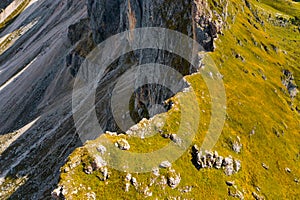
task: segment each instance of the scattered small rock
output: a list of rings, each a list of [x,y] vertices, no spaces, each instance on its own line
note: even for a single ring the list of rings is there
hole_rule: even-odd
[[[86,194],[87,198],[87,200],[96,200],[96,194],[94,192],[90,192]]]
[[[181,144],[182,140],[175,134],[171,134],[170,137],[170,138],[173,142],[177,144]]]
[[[158,184],[163,188],[161,189],[165,189],[165,188],[167,184],[167,178],[166,180],[165,176],[161,176],[160,178],[160,182]]]
[[[150,190],[148,186],[146,186],[142,192],[143,193],[145,197],[149,197],[153,195],[153,194]]]
[[[123,139],[118,140],[115,144],[115,146],[122,150],[129,150],[130,148],[130,146],[127,140]]]
[[[232,186],[236,183],[233,181],[226,181],[226,185],[231,186]]]
[[[234,160],[234,168],[235,172],[238,172],[241,168],[241,161],[239,160]]]
[[[244,199],[244,197],[243,193],[235,188],[231,187],[229,188],[228,189],[228,195],[239,199],[242,200]]]
[[[285,171],[289,173],[291,173],[291,170],[289,168],[285,168]]]
[[[128,173],[125,178],[125,192],[128,192],[130,187],[130,182],[132,178],[132,175],[129,173]]]
[[[125,192],[128,192],[130,187],[130,183],[128,182],[126,182],[125,185]]]
[[[282,83],[287,89],[292,100],[293,99],[297,96],[297,95],[299,92],[297,88],[298,88],[298,87],[295,82],[294,79],[293,73],[291,71],[287,70],[283,70],[283,76],[281,77]]]
[[[89,167],[88,165],[84,171],[86,174],[92,174],[93,170],[92,166],[89,165]]]
[[[166,133],[162,133],[161,135],[162,137],[167,139],[170,138],[170,135]]]
[[[227,176],[229,176],[233,174],[234,172],[233,164],[233,160],[231,156],[224,158],[223,163],[223,167],[224,165],[225,169],[224,171]]]
[[[125,180],[129,182],[131,180],[132,176],[130,173],[128,173],[125,178]]]
[[[159,170],[160,169],[156,167],[152,169],[152,171],[153,175],[158,176],[156,177],[160,176]]]
[[[107,164],[107,163],[101,156],[97,155],[96,156],[95,154],[94,159],[92,163],[93,170],[97,170],[101,168],[106,166]]]
[[[168,161],[163,161],[160,165],[161,168],[168,168],[172,167],[172,164]]]
[[[253,128],[250,132],[250,136],[255,134],[255,128]]]
[[[107,134],[111,136],[117,136],[117,133],[115,132],[106,131],[105,134]]]
[[[80,157],[76,157],[75,159],[74,157],[69,165],[69,167],[71,170],[75,168],[80,165],[81,161],[81,158]]]
[[[100,144],[97,148],[97,151],[103,155],[107,150],[105,146],[101,145]]]
[[[65,173],[67,173],[71,170],[70,169],[69,167],[65,167],[64,170]]]
[[[256,186],[255,188],[259,193],[260,191],[260,187]]]
[[[220,169],[222,166],[223,161],[223,157],[221,156],[217,156],[216,159],[214,167],[217,169]]]
[[[101,170],[103,177],[103,181],[106,181],[109,177],[109,175],[107,167],[102,168]]]
[[[171,177],[170,175],[168,178],[168,183],[171,188],[174,189],[178,186],[181,180],[180,174],[173,173]]]
[[[182,193],[188,193],[192,191],[192,186],[186,186],[181,189],[178,190]]]
[[[138,183],[135,177],[132,177],[131,179],[131,183],[137,190],[138,184]]]
[[[240,138],[241,137],[237,136],[237,141],[234,141],[232,145],[232,148],[234,152],[239,153],[240,153],[242,148],[242,144],[240,142]]]
[[[252,196],[257,200],[262,200],[265,198],[259,195],[255,192],[252,192]]]
[[[60,186],[54,190],[53,191],[51,194],[52,197],[56,199],[65,199],[64,196],[65,194],[66,196],[66,191],[63,186]]]
[[[264,167],[267,171],[269,169],[269,165],[268,167],[265,163],[262,163],[263,169]]]

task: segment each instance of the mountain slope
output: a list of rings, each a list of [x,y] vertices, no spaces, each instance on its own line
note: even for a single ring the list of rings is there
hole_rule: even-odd
[[[227,99],[227,118],[222,134],[213,150],[217,150],[220,155],[226,156],[231,155],[235,158],[241,160],[242,170],[231,176],[226,176],[222,170],[210,169],[197,169],[192,162],[192,146],[171,166],[176,172],[181,174],[181,180],[179,185],[175,190],[168,186],[160,187],[158,179],[155,185],[150,184],[154,175],[150,173],[141,174],[133,173],[132,176],[136,178],[139,185],[136,190],[131,178],[130,189],[126,193],[126,177],[128,173],[115,170],[108,166],[110,176],[106,181],[101,181],[102,172],[97,170],[88,175],[86,171],[88,166],[93,164],[94,155],[88,150],[103,144],[102,138],[107,138],[114,142],[121,138],[125,138],[131,146],[130,152],[148,152],[154,149],[158,149],[169,142],[157,132],[157,136],[147,139],[139,139],[129,136],[111,136],[106,134],[94,141],[88,142],[85,146],[74,151],[66,164],[61,170],[61,179],[59,185],[63,186],[63,192],[67,199],[95,198],[100,199],[141,199],[151,195],[150,199],[199,199],[206,198],[211,199],[234,198],[257,199],[261,198],[274,199],[296,199],[299,194],[299,163],[300,143],[299,96],[291,99],[287,89],[282,83],[284,77],[283,70],[289,70],[293,73],[296,84],[299,85],[299,48],[300,36],[298,27],[290,23],[299,13],[299,4],[287,1],[277,1],[278,3],[271,1],[246,1],[242,3],[233,0],[228,2],[228,12],[226,29],[223,35],[216,41],[216,50],[210,54],[221,72],[226,89]],[[209,113],[209,104],[210,100],[207,89],[200,74],[194,74],[186,78],[196,92],[201,110]],[[175,107],[167,113],[167,123],[162,132],[169,134],[176,132],[176,128],[180,122]],[[207,130],[210,116],[206,113],[200,121],[198,133],[192,142],[200,147]],[[224,9],[224,1],[212,1],[210,5],[212,9],[219,11]],[[233,151],[233,145],[239,140],[243,146],[240,154]],[[164,169],[160,169],[160,174],[168,177],[170,172]],[[226,181],[234,181],[235,187],[226,185]],[[294,9],[286,10],[290,5],[294,5]],[[75,163],[75,169],[70,168]],[[151,146],[155,140],[155,147]],[[184,189],[191,187],[191,191]]]
[[[151,195],[150,199],[184,198],[188,199],[239,198],[296,199],[299,195],[299,172],[300,141],[299,94],[292,98],[287,82],[300,86],[299,52],[299,20],[300,6],[298,2],[283,0],[247,0],[243,1],[231,0],[205,0],[185,1],[153,0],[149,1],[137,0],[124,1],[86,0],[49,0],[37,1],[26,1],[26,8],[16,8],[15,13],[7,18],[7,23],[0,24],[0,154],[0,199],[50,199],[52,191],[59,185],[64,186],[62,190],[67,199],[114,199],[141,199]],[[83,145],[83,141],[76,131],[72,115],[72,100],[71,96],[74,79],[83,60],[97,44],[117,33],[134,28],[153,26],[175,29],[195,39],[209,51],[223,78],[227,99],[227,108],[226,121],[221,135],[214,149],[222,156],[230,156],[241,161],[241,170],[231,176],[226,176],[223,169],[198,169],[194,161],[192,146],[177,160],[172,165],[173,171],[169,169],[159,169],[159,180],[163,183],[149,186],[153,173],[132,173],[139,185],[136,190],[133,182],[129,184],[129,191],[125,193],[127,173],[108,168],[109,178],[103,182],[103,173],[99,170],[86,174],[93,162],[93,155],[87,150],[99,145],[100,138]],[[192,143],[201,146],[210,122],[211,97],[202,77],[199,73],[188,75],[196,71],[183,60],[173,55],[158,51],[149,50],[126,55],[110,66],[106,78],[98,88],[96,105],[97,117],[106,130],[119,131],[109,109],[110,97],[113,87],[122,70],[126,70],[133,64],[156,62],[173,66],[183,74],[195,92],[201,116],[198,131]],[[180,109],[197,110],[192,103],[188,103],[179,108],[176,102],[181,98],[186,102],[194,102],[187,92],[178,94],[172,98],[174,105],[167,113],[158,115],[153,118],[166,118],[166,124],[161,131],[167,135],[157,132],[154,136],[143,140],[126,135],[114,136],[107,134],[100,136],[115,142],[121,137],[128,141],[133,152],[147,152],[157,149],[169,143],[170,139],[162,138],[177,131],[180,121]],[[167,178],[174,177],[180,173],[180,184],[174,189],[168,186]],[[233,152],[233,146],[242,144],[241,153]],[[219,25],[209,23],[209,17],[214,20],[222,19]],[[202,25],[192,26],[195,20],[205,20]],[[150,126],[157,126],[155,120],[149,120]],[[225,181],[234,181],[234,186],[228,186]],[[163,91],[164,100],[171,97]],[[197,7],[196,14],[192,12],[193,5]],[[290,72],[293,73],[294,80],[290,80]],[[139,124],[139,131],[146,120]],[[61,192],[57,189],[52,196]],[[144,116],[137,116],[137,121]]]

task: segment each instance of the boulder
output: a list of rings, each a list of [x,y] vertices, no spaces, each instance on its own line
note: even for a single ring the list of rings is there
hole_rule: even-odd
[[[218,156],[216,159],[214,167],[217,169],[220,169],[222,166],[223,161],[223,157],[222,156]]]
[[[67,192],[66,191],[63,186],[60,186],[54,190],[53,191],[51,194],[51,196],[55,199],[65,199],[64,196],[64,194],[65,196]]]
[[[224,170],[225,174],[228,176],[232,175],[234,172],[233,160],[231,156],[224,158],[223,162]]]
[[[222,166],[232,165],[233,163],[233,161],[232,156],[228,156],[230,157],[225,157],[222,164],[224,165]]]
[[[192,186],[185,186],[184,188],[180,189],[181,193],[188,193],[192,191]]]
[[[162,175],[160,178],[161,179],[159,183],[158,184],[164,189],[168,182],[165,176]]]
[[[128,182],[126,183],[125,184],[125,192],[128,192],[129,191],[130,183]]]
[[[162,137],[168,139],[166,138],[170,138],[170,135],[166,133],[162,133],[161,135]]]
[[[103,167],[101,171],[103,176],[103,181],[107,180],[109,177],[109,175],[107,167],[104,167],[104,169]]]
[[[93,170],[93,167],[89,165],[89,167],[88,165],[84,171],[86,174],[92,174]]]
[[[231,176],[235,171],[234,170],[233,165],[227,165],[224,170],[224,171],[227,176]]]
[[[240,153],[242,148],[242,144],[238,143],[240,142],[235,141],[232,146],[233,151],[237,153]]]
[[[106,166],[107,164],[107,163],[101,156],[97,155],[96,156],[95,154],[94,159],[92,163],[93,170],[97,170],[101,168]]]
[[[137,190],[138,184],[138,183],[135,177],[132,177],[131,179],[131,183]]]
[[[182,142],[182,140],[175,134],[171,134],[170,137],[171,140],[175,143],[180,145]]]
[[[115,144],[115,146],[122,150],[129,150],[130,148],[130,146],[127,140],[123,139],[118,140]]]
[[[178,186],[181,180],[180,174],[174,174],[174,176],[170,176],[168,179],[168,183],[171,188],[174,189]]]
[[[231,196],[239,199],[242,200],[244,199],[244,196],[242,192],[233,187],[232,187],[228,189],[228,193],[230,197]]]
[[[236,183],[233,181],[226,181],[226,185],[231,186],[232,186]]]
[[[130,173],[128,173],[125,178],[126,179],[124,180],[129,182],[131,180],[132,176]]]
[[[86,194],[87,199],[90,200],[96,200],[96,194],[94,192],[90,192]]]
[[[172,167],[172,164],[168,161],[163,161],[160,165],[161,168],[168,168]]]
[[[103,155],[107,150],[105,146],[101,145],[100,144],[97,148],[97,151]]]
[[[159,168],[156,167],[152,169],[152,171],[153,175],[158,177],[159,176],[160,176]]]
[[[265,198],[259,195],[255,192],[252,192],[252,196],[256,199],[254,200],[262,200]]]
[[[125,192],[128,192],[129,190],[130,184],[132,177],[133,176],[129,173],[128,173],[125,178]]]
[[[235,172],[238,172],[241,168],[241,161],[239,160],[234,160],[234,168]]]
[[[107,134],[111,136],[117,136],[117,133],[115,132],[106,131],[105,134]]]
[[[265,163],[262,163],[262,167],[266,169],[267,171],[269,169],[269,165],[268,167]]]
[[[153,194],[150,190],[148,186],[147,186],[143,189],[143,193],[145,197],[149,197],[153,195]]]
[[[206,155],[202,155],[202,153],[201,151],[198,155],[200,156],[200,158],[198,162],[198,163],[201,169],[202,168],[206,168],[207,166],[207,160]]]
[[[206,156],[205,154],[206,158],[206,164],[208,168],[212,168],[215,162],[214,155],[212,152],[208,151],[206,151]]]

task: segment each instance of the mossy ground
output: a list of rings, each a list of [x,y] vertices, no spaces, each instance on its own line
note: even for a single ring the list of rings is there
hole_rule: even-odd
[[[228,195],[228,187],[224,182],[228,180],[234,180],[239,190],[244,192],[245,199],[253,199],[251,193],[255,192],[269,199],[297,199],[300,195],[300,185],[293,180],[300,177],[300,117],[295,108],[299,103],[299,96],[293,100],[293,106],[286,89],[281,83],[282,69],[290,69],[294,74],[296,83],[300,86],[300,51],[299,47],[300,41],[300,34],[298,28],[290,23],[284,27],[275,25],[276,15],[280,15],[287,19],[293,18],[300,14],[300,4],[291,1],[281,0],[272,1],[264,0],[259,1],[250,0],[252,11],[242,1],[230,0],[228,9],[230,13],[226,30],[223,35],[217,41],[217,48],[215,52],[210,53],[224,78],[227,98],[227,111],[226,122],[222,134],[213,150],[217,150],[220,155],[226,156],[230,155],[242,161],[242,170],[230,177],[226,176],[222,170],[210,169],[197,170],[192,163],[191,148],[185,153],[173,164],[173,168],[180,173],[182,178],[179,188],[186,186],[193,186],[192,192],[181,194],[177,189],[172,190],[169,186],[164,190],[159,187],[150,187],[154,195],[148,199],[169,199],[179,196],[183,199],[232,199]],[[109,168],[111,176],[107,182],[100,181],[97,177],[97,172],[91,175],[86,175],[83,171],[85,163],[89,162],[86,149],[83,147],[76,150],[70,157],[70,161],[75,157],[80,156],[82,161],[79,166],[67,173],[62,172],[60,184],[65,185],[68,191],[67,199],[85,199],[90,187],[92,191],[96,193],[98,199],[144,199],[143,195],[136,192],[132,186],[129,192],[124,192],[125,186],[124,181],[126,174]],[[194,143],[200,145],[208,128],[210,116],[210,96],[200,74],[196,74],[186,77],[196,93],[200,111],[204,111],[201,115],[198,133],[194,139]],[[168,114],[165,131],[172,133],[178,126],[179,114],[171,110]],[[232,151],[231,143],[236,139],[236,135],[240,137],[243,145],[242,151],[239,155]],[[143,146],[139,146],[139,139],[126,137],[132,146],[132,150],[144,151]],[[166,142],[161,136],[155,136],[142,142],[155,142],[157,148]],[[132,174],[137,178],[138,182],[149,183],[150,173],[146,174]],[[83,187],[87,188],[79,190],[77,194],[70,195],[72,189]],[[262,167],[262,162],[269,166],[268,171]],[[291,169],[291,174],[285,171],[286,166]],[[250,135],[251,130],[255,130],[255,134]],[[256,187],[260,187],[260,192],[256,191]]]

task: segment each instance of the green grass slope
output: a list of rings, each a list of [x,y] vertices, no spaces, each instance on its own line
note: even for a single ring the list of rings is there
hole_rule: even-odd
[[[231,0],[228,8],[229,14],[226,27],[223,35],[217,40],[216,51],[210,53],[224,78],[227,98],[227,112],[225,125],[222,134],[213,150],[217,150],[221,156],[231,155],[235,158],[240,159],[242,163],[242,170],[231,176],[226,176],[222,170],[212,169],[203,169],[197,170],[192,163],[191,147],[173,164],[173,168],[181,175],[181,181],[177,189],[172,189],[168,186],[164,189],[156,185],[149,188],[154,194],[147,199],[227,199],[235,198],[228,195],[228,190],[234,190],[234,188],[226,185],[226,181],[235,181],[236,189],[242,192],[245,199],[254,199],[253,192],[266,199],[297,199],[300,195],[300,184],[294,180],[300,178],[300,120],[298,109],[300,108],[299,96],[292,101],[281,81],[282,71],[288,69],[293,72],[296,84],[300,85],[300,31],[298,27],[290,22],[300,14],[300,3],[284,0],[262,0],[258,1],[252,0],[246,1],[252,6],[246,6],[245,1]],[[125,186],[124,181],[126,173],[109,168],[110,178],[106,181],[99,181],[100,172],[94,172],[90,175],[84,174],[84,169],[91,161],[91,157],[86,148],[92,144],[97,144],[97,140],[90,142],[85,146],[74,151],[61,171],[61,179],[59,184],[64,186],[67,192],[66,199],[88,199],[87,194],[94,192],[98,199],[144,199],[144,194],[138,192],[131,186],[129,192],[125,192]],[[191,83],[196,94],[200,110],[204,113],[201,118],[198,131],[192,143],[200,146],[207,130],[210,118],[210,97],[200,74],[195,74],[185,78]],[[158,134],[144,140],[122,136],[128,140],[132,147],[130,151],[150,151],[154,148],[158,148],[169,142]],[[164,128],[165,133],[175,132],[178,127],[180,114],[175,107],[167,113],[163,114],[167,122]],[[143,174],[133,174],[142,185],[141,187],[146,187],[152,175],[148,173]],[[241,153],[237,154],[232,149],[232,144],[239,135],[243,146]],[[192,191],[184,193],[179,190],[187,186],[192,186]],[[78,166],[71,170],[66,170],[70,164],[78,162]],[[210,1],[215,10],[220,10],[213,1]],[[168,176],[167,170],[161,170],[161,174]],[[109,139],[115,141],[115,137],[104,135]],[[266,164],[270,169],[263,168],[262,163]],[[291,169],[290,173],[286,172],[285,168]],[[180,105],[190,109],[189,105]],[[175,102],[178,95],[173,98]],[[285,25],[280,24],[283,20]],[[182,98],[189,98],[188,95]]]

